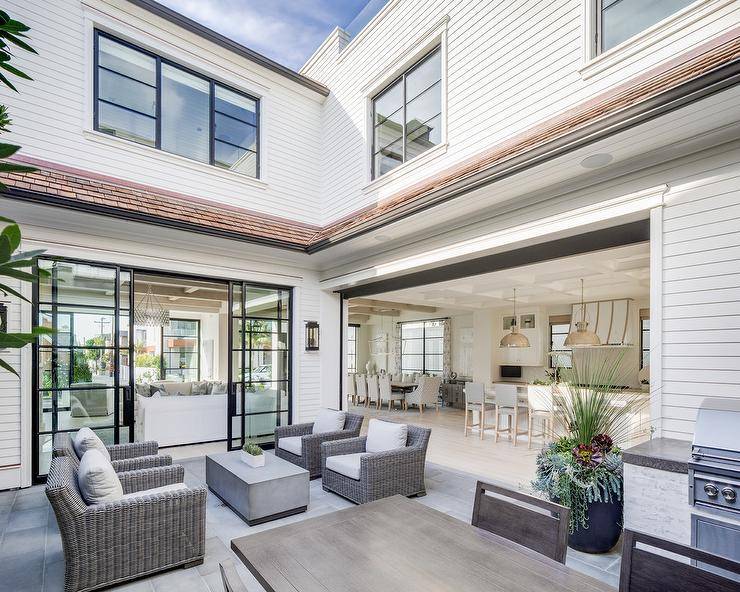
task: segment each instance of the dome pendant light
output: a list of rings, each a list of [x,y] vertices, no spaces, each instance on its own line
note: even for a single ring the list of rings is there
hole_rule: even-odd
[[[581,278],[581,320],[576,323],[576,330],[569,333],[564,342],[564,346],[595,346],[601,344],[600,338],[595,332],[588,330],[588,323],[586,320],[586,310],[584,298],[584,293],[583,286],[584,282]]]
[[[500,347],[515,348],[525,348],[530,347],[530,342],[526,336],[518,332],[516,302],[516,289],[514,289],[514,321],[511,327],[511,332],[505,335],[500,342]]]

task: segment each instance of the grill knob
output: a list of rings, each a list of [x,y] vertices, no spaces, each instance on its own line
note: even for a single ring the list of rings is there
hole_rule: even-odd
[[[704,485],[704,491],[710,499],[711,498],[715,498],[719,495],[719,490],[717,486],[711,483],[708,483]]]
[[[734,503],[736,500],[736,493],[734,489],[730,487],[724,487],[721,492],[726,502],[730,503]]]

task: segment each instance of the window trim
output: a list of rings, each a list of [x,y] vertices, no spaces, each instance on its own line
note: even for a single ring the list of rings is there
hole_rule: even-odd
[[[639,312],[639,367],[641,371],[645,367],[644,363],[645,359],[644,355],[647,351],[649,356],[651,349],[650,347],[646,348],[644,346],[644,332],[651,333],[651,327],[649,326],[650,316],[649,309],[640,309]],[[648,327],[646,330],[643,323],[648,320]],[[650,365],[648,356],[648,366]]]
[[[197,329],[197,334],[196,338],[197,342],[196,352],[197,356],[196,376],[196,380],[200,382],[201,368],[201,323],[200,319],[177,318],[170,318],[170,324],[174,321],[184,321],[196,323]],[[168,381],[166,373],[167,369],[174,370],[178,370],[181,368],[174,368],[170,367],[165,364],[165,327],[162,325],[160,332],[160,354],[161,358],[160,365],[160,381]],[[179,337],[172,335],[167,335],[167,337]],[[191,370],[194,368],[184,368],[184,370]],[[167,350],[167,353],[171,353],[171,350]]]
[[[445,76],[445,48],[441,38],[433,46],[414,58],[412,63],[374,92],[369,96],[370,106],[370,184],[392,173],[407,163],[412,162],[438,147],[446,144],[445,127],[445,118],[446,106],[445,95],[446,89]],[[430,85],[415,96],[413,100],[417,98],[436,84],[440,84],[440,113],[429,120],[440,117],[440,142],[427,150],[410,159],[406,159],[406,112],[408,104],[405,79],[438,51],[440,56],[440,77],[438,81]],[[377,126],[375,106],[377,99],[400,81],[402,82],[403,100],[402,105],[399,110],[393,112],[403,111],[402,133],[400,138],[402,142],[402,161],[397,166],[383,174],[377,174],[375,160],[376,162],[375,130]],[[392,142],[382,148],[387,147],[396,142]]]
[[[262,174],[261,150],[262,146],[262,125],[261,98],[243,91],[160,55],[98,28],[93,27],[93,82],[92,95],[93,111],[92,115],[93,131],[108,137],[125,141],[132,145],[157,150],[165,154],[186,159],[187,161],[216,168],[217,170],[237,174],[248,179],[261,180]],[[154,146],[149,145],[105,132],[99,128],[99,69],[99,40],[101,36],[154,59],[156,64],[156,77],[155,140]],[[209,88],[209,155],[208,162],[202,161],[165,150],[161,148],[162,128],[162,63],[208,82]],[[256,159],[254,176],[231,169],[218,166],[215,162],[215,91],[216,85],[245,98],[255,102],[255,152]],[[244,121],[245,125],[253,125]],[[250,149],[242,149],[252,153]]]
[[[549,344],[549,352],[558,351],[572,351],[572,347],[568,350],[555,350],[553,346],[553,326],[558,325],[568,325],[569,329],[572,322],[571,315],[564,314],[566,315],[558,315],[550,316],[548,320]],[[563,366],[554,366],[554,355],[549,355],[548,365],[550,369],[556,369]]]
[[[348,325],[348,332],[347,339],[348,343],[350,342],[354,342],[355,346],[353,355],[349,353],[349,348],[347,348],[347,357],[348,373],[357,373],[357,333],[360,327],[360,324],[350,323]],[[349,359],[354,357],[354,370],[350,369],[350,364]],[[350,328],[355,330],[353,331],[349,331]],[[354,334],[351,339],[350,334]]]
[[[422,341],[422,374],[427,374],[428,372],[426,365],[426,345],[427,339],[440,339],[443,343],[443,351],[438,354],[428,354],[431,355],[439,355],[441,359],[440,370],[428,371],[438,373],[433,375],[438,376],[442,376],[444,372],[444,334],[439,337],[431,337],[427,338],[426,333],[426,323],[444,321],[448,319],[441,317],[439,318],[425,319],[421,319],[399,322],[400,330],[400,345],[401,349],[400,356],[400,366],[399,370],[402,374],[407,372],[414,373],[418,372],[418,369],[404,369],[403,364],[404,353],[403,352],[403,325],[422,323],[422,338],[409,338],[409,340],[418,340]],[[420,355],[418,354],[408,354],[411,355]]]

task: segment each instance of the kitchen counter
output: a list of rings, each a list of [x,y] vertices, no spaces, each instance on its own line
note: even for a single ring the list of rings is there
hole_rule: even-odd
[[[668,438],[656,438],[627,449],[623,453],[624,463],[678,473],[688,473],[688,468],[687,464],[691,457],[691,441]]]

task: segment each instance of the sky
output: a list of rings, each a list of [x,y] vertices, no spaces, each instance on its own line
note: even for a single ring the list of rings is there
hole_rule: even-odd
[[[345,28],[368,6],[365,16],[373,9],[373,15],[386,0],[159,0],[164,4],[182,14],[294,70],[298,70],[333,29],[337,26]],[[362,22],[356,22],[351,29],[356,29]]]

